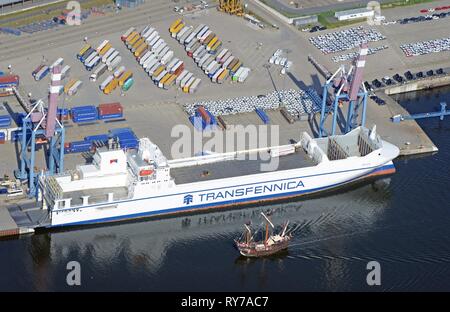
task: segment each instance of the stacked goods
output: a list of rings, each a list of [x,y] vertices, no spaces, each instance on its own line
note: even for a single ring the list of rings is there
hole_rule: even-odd
[[[116,51],[108,40],[104,40],[98,47],[94,49],[89,45],[85,45],[80,51],[77,55],[77,57],[85,66],[88,71],[92,70],[101,62],[106,63],[108,70],[114,70],[118,66],[121,61],[121,58],[118,51]],[[94,76],[93,80],[94,82],[99,75],[97,73],[95,76],[94,74],[90,77]],[[102,66],[103,71],[104,66]]]
[[[111,119],[118,118],[122,118],[123,116],[123,108],[120,103],[116,102],[114,103],[110,103],[100,104],[98,107],[98,116],[100,120]]]
[[[233,78],[243,66],[242,61],[232,55],[232,53],[226,48],[221,49],[223,43],[216,34],[210,30],[208,26],[202,24],[197,26],[194,30],[190,27],[183,25],[180,19],[174,22],[169,30],[174,38],[184,45],[187,52],[188,56],[192,57],[197,64],[214,83],[223,83],[229,76]],[[248,68],[244,73],[243,77],[240,81],[237,75],[233,81],[242,82],[247,78],[250,71]],[[172,26],[181,24],[184,26],[174,35],[179,26]]]
[[[121,148],[128,149],[137,149],[139,145],[139,141],[135,134],[134,133],[130,128],[119,128],[117,129],[113,129],[109,131],[110,137],[116,139],[118,143],[119,143]]]
[[[65,154],[72,153],[77,153],[88,152],[91,150],[92,146],[92,142],[82,141],[73,141],[75,142],[67,143],[65,144],[64,148],[64,152]]]
[[[174,53],[163,39],[159,36],[158,31],[148,25],[139,33],[134,28],[130,28],[127,32],[122,35],[121,39],[134,55],[137,61],[158,87],[167,90],[174,84],[179,85],[180,80],[178,78],[185,70],[184,62],[174,57]],[[191,28],[182,29],[184,26],[180,18],[170,26],[169,31],[176,37],[185,41],[191,32]],[[134,82],[132,74],[128,74],[123,80],[119,81],[119,84],[125,92],[131,87]],[[181,89],[185,92],[189,92],[189,88]],[[198,88],[199,82],[196,85]]]
[[[0,118],[0,128],[6,128],[10,126],[11,124],[11,117],[8,115],[1,115]]]
[[[85,122],[94,121],[98,119],[98,112],[96,107],[92,105],[87,105],[89,106],[83,106],[75,107],[71,109],[71,114],[73,122],[77,123],[81,122]]]
[[[8,75],[4,76],[0,76],[0,88],[6,88],[17,87],[19,84],[19,76],[15,75]]]

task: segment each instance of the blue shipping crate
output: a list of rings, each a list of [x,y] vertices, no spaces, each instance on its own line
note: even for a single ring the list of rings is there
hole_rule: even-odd
[[[97,135],[87,136],[83,139],[86,141],[91,142],[98,141],[107,142],[109,138],[110,137],[106,134],[101,134]]]
[[[123,113],[117,113],[117,114],[101,115],[99,115],[99,119],[102,120],[110,119],[121,118],[123,117]]]
[[[266,113],[262,110],[258,108],[255,108],[255,110],[258,115],[262,120],[265,123],[263,124],[268,124],[270,120]]]

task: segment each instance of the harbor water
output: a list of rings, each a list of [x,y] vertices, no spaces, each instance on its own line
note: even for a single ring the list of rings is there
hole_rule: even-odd
[[[434,118],[420,120],[419,124],[440,150],[437,154],[416,158],[405,158],[394,161],[398,172],[390,178],[337,191],[323,197],[265,206],[223,211],[205,214],[56,232],[40,233],[11,240],[0,240],[0,291],[68,291],[73,290],[96,291],[409,291],[450,291],[450,143],[450,117],[443,121]],[[232,242],[242,233],[244,223],[250,220],[255,228],[263,224],[259,212],[271,210],[273,223],[280,225],[289,219],[294,237],[288,253],[264,259],[247,259],[240,257]],[[450,87],[399,95],[397,99],[412,113],[435,111],[443,99],[450,104]],[[79,261],[81,269],[81,286],[67,286],[67,263],[71,261]],[[369,271],[366,266],[369,261],[379,261],[381,268],[381,286],[369,286],[365,280]]]

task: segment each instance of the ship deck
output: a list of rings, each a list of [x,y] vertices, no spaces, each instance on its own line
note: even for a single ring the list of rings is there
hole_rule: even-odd
[[[64,192],[63,198],[72,198],[71,206],[78,206],[82,205],[82,196],[89,196],[89,204],[104,203],[108,201],[108,193],[113,193],[113,200],[119,200],[124,199],[128,197],[128,187],[112,187],[110,188],[104,188],[83,190],[68,192]]]
[[[266,160],[262,159],[258,156],[258,159],[254,160],[244,159],[246,160],[230,160],[194,166],[175,168],[171,168],[171,174],[174,179],[176,184],[182,184],[219,179],[228,178],[267,172],[268,171],[261,171],[261,165],[270,163]],[[301,168],[314,166],[317,164],[308,157],[306,153],[301,149],[294,153],[278,157],[279,162],[276,171]]]

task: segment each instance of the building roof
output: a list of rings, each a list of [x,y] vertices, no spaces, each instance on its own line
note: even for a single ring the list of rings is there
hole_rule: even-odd
[[[357,8],[359,9],[355,9],[343,11],[335,12],[335,17],[339,17],[341,16],[357,14],[362,13],[366,13],[373,12],[373,10],[372,9],[364,8]]]

